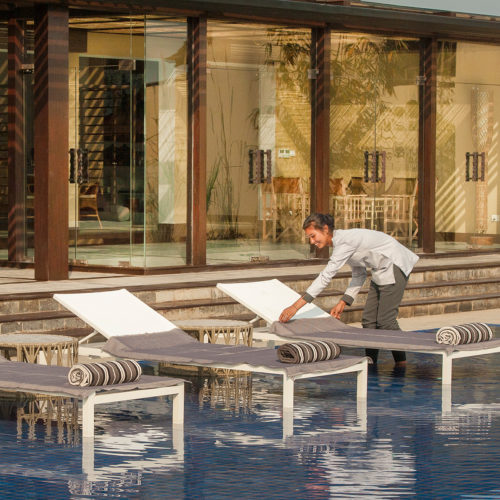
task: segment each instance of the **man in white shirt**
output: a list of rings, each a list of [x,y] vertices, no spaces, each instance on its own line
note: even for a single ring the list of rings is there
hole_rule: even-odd
[[[357,228],[345,230],[334,230],[334,220],[330,214],[312,214],[304,220],[303,228],[310,243],[319,248],[333,246],[332,254],[327,265],[309,287],[304,295],[280,314],[280,322],[288,322],[301,307],[310,302],[323,291],[338,271],[347,263],[352,269],[352,278],[343,296],[329,313],[339,319],[346,305],[351,305],[359,292],[367,276],[367,268],[371,269],[372,276],[367,299],[362,318],[362,327],[395,330],[400,330],[397,318],[400,303],[411,271],[418,260],[418,256],[409,250],[392,237],[382,232]],[[399,351],[392,351],[397,366],[404,366],[406,362],[405,352]],[[376,363],[379,350],[367,349],[366,354]]]

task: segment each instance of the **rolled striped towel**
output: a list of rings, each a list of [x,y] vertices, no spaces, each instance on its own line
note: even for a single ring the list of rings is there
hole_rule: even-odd
[[[118,384],[129,382],[133,382],[139,379],[142,373],[141,367],[135,360],[118,360],[109,362],[93,363],[83,363],[73,365],[68,374],[68,380],[71,385],[84,386],[94,386]]]
[[[490,327],[484,323],[470,323],[466,324],[439,328],[436,334],[436,343],[454,345],[476,343],[491,340],[493,337],[493,333]]]
[[[330,341],[310,341],[306,342],[296,342],[283,344],[277,349],[278,359],[284,363],[309,363],[319,361],[331,360],[337,358],[340,354],[340,347],[336,344]]]

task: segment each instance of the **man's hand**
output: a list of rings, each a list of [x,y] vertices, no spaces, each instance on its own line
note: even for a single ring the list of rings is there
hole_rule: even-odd
[[[284,309],[281,314],[279,318],[279,321],[283,323],[287,322],[296,314],[297,310],[297,308],[293,305]]]
[[[340,319],[340,316],[344,310],[346,303],[344,300],[340,300],[337,304],[337,305],[332,308],[330,312],[330,315],[337,319]]]

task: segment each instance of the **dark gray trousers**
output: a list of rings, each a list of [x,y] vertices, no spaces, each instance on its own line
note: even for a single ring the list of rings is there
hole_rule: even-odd
[[[388,285],[378,285],[371,280],[367,299],[362,318],[362,324],[363,328],[394,330],[400,330],[397,318],[400,305],[408,279],[401,270],[400,268],[394,265],[394,271],[395,283]],[[406,360],[405,352],[401,351],[391,351],[396,362]],[[376,364],[378,356],[378,349],[366,349],[366,355],[370,357]]]

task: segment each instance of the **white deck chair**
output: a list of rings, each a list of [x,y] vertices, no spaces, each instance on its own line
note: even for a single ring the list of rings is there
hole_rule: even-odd
[[[401,350],[442,355],[442,372],[443,398],[450,398],[450,391],[445,391],[443,386],[452,384],[452,363],[454,359],[500,352],[500,339],[480,343],[453,346],[438,344],[435,340],[435,334],[428,332],[409,332],[365,329],[349,326],[333,318],[328,313],[311,303],[301,308],[290,324],[277,324],[281,311],[299,298],[299,294],[277,279],[265,281],[232,283],[218,283],[217,288],[239,302],[278,331],[278,333],[265,333],[259,337],[259,333],[254,331],[254,338],[286,341],[302,339],[328,339],[344,346]],[[322,331],[310,322],[311,328],[306,336],[307,320],[320,320],[327,317],[328,331]],[[288,325],[292,331],[295,320],[300,320],[302,333],[285,332]]]
[[[0,356],[0,389],[6,391],[76,398],[82,402],[82,438],[94,439],[94,406],[100,404],[169,395],[173,396],[173,426],[183,426],[184,402],[184,381],[178,378],[164,377],[157,377],[142,375],[138,381],[129,383],[99,386],[82,387],[71,385],[68,381],[69,368],[10,361]]]
[[[232,346],[213,344],[202,344],[185,333],[160,314],[125,289],[112,291],[68,294],[54,294],[55,299],[109,340],[102,349],[114,356],[212,368],[220,368],[281,375],[283,379],[283,414],[284,436],[293,433],[293,401],[295,380],[330,375],[357,372],[357,398],[359,413],[363,415],[366,409],[367,379],[367,358],[346,356],[329,361],[294,365],[279,363],[275,349],[266,349],[243,346]]]

